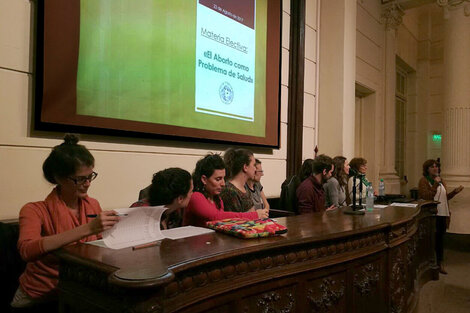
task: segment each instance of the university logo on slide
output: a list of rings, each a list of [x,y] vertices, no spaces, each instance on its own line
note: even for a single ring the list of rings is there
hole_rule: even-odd
[[[220,86],[219,91],[220,98],[224,104],[230,104],[232,101],[234,97],[234,92],[232,86],[227,82],[223,82]]]

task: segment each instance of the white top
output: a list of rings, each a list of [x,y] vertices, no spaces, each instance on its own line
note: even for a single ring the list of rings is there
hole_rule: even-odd
[[[356,178],[356,200],[358,203],[359,199],[360,198],[365,199],[367,194],[366,195],[367,190],[367,186],[364,184],[363,184],[361,179],[360,178]],[[348,189],[350,196],[350,201],[354,200],[353,199],[353,183],[354,177],[350,177],[348,181]],[[360,186],[362,183],[362,194],[360,194]]]
[[[437,189],[437,191],[434,197],[434,201],[438,201],[440,202],[437,206],[437,216],[450,216],[449,212],[446,189],[443,185],[444,184],[440,184]]]

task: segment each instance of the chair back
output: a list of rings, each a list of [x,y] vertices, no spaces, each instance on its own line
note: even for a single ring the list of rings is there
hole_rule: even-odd
[[[0,275],[1,279],[0,288],[0,312],[10,312],[10,303],[19,284],[18,280],[20,275],[22,274],[25,268],[26,264],[21,258],[17,249],[17,243],[19,235],[19,227],[18,222],[0,222]]]
[[[294,175],[289,177],[282,183],[281,188],[281,197],[280,195],[281,209],[288,211],[298,214],[297,201],[296,192],[297,188],[300,184],[300,178],[296,175]]]

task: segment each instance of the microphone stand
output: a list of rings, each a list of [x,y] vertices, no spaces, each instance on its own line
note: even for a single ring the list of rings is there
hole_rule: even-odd
[[[354,172],[353,177],[353,183],[352,194],[353,192],[352,201],[352,205],[344,210],[343,211],[344,214],[353,215],[364,215],[366,211],[358,211],[363,208],[362,207],[362,197],[363,185],[361,180],[362,174]],[[356,179],[360,178],[359,179],[359,202],[358,206],[356,203],[356,190],[357,192]]]

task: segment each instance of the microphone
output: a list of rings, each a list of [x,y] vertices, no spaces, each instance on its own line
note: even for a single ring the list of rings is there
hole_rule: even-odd
[[[354,177],[352,176],[360,177],[364,175],[364,174],[361,173],[356,170],[357,169],[350,168],[349,171],[349,177]]]
[[[439,173],[435,176],[438,177],[440,178],[440,173]],[[442,185],[442,181],[439,181],[438,184],[441,185]]]

